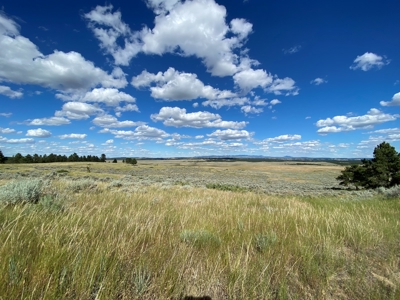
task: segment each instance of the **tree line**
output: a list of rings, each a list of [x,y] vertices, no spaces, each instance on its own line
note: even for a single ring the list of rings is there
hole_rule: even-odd
[[[52,153],[48,155],[44,154],[45,155],[40,155],[36,154],[32,155],[28,154],[24,157],[22,154],[18,153],[13,156],[8,158],[4,156],[0,149],[0,163],[41,163],[64,162],[106,162],[106,155],[102,153],[100,157],[93,155],[83,156],[79,156],[76,152],[67,157],[66,155],[57,155]]]

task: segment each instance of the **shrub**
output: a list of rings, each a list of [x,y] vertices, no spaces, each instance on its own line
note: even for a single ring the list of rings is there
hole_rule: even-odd
[[[1,186],[0,191],[0,202],[10,204],[25,203],[23,202],[32,203],[37,203],[42,195],[43,191],[44,182],[39,179],[33,179],[27,180],[23,180],[13,181]]]
[[[255,247],[258,251],[263,252],[269,248],[271,246],[276,243],[277,239],[277,236],[275,232],[271,232],[267,234],[258,234],[256,235],[254,240],[255,242]]]
[[[80,179],[78,180],[69,182],[68,187],[72,192],[78,192],[85,189],[92,188],[96,187],[95,181],[91,179]]]
[[[141,295],[146,292],[150,284],[151,278],[151,273],[144,268],[138,267],[137,266],[131,276],[131,284],[133,285],[135,294],[137,295]]]
[[[235,185],[226,184],[212,183],[208,183],[210,184],[206,184],[206,187],[210,189],[213,189],[225,191],[240,192],[244,192],[248,190],[246,188]]]
[[[378,193],[383,195],[387,198],[395,198],[400,197],[400,185],[397,185],[390,188],[386,188],[382,187],[378,188],[377,191]]]
[[[110,187],[122,187],[123,185],[123,181],[119,180],[114,180],[107,186]]]
[[[137,164],[137,160],[134,158],[126,158],[125,162],[129,164],[136,165]]]
[[[52,211],[58,212],[59,211],[63,211],[64,209],[64,208],[60,201],[56,200],[56,198],[49,195],[43,195],[45,196],[41,197],[38,203],[41,207],[47,210]]]

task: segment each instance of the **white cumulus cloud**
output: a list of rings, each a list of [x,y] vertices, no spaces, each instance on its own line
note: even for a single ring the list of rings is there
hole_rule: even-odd
[[[155,74],[144,71],[137,76],[132,78],[132,85],[137,88],[146,87],[150,86],[152,83],[156,83],[156,86],[150,87],[151,95],[154,98],[168,101],[183,100],[191,100],[199,98],[214,99],[221,99],[234,97],[236,94],[226,90],[221,91],[203,83],[198,79],[196,74],[176,71],[174,68],[169,68],[165,73],[159,72]]]
[[[263,142],[273,142],[280,143],[295,140],[301,140],[301,135],[296,134],[292,135],[286,134],[285,135],[281,135],[276,137],[264,139]]]
[[[122,121],[117,121],[119,120],[115,117],[111,115],[105,114],[106,115],[98,116],[92,120],[93,124],[94,124],[101,127],[114,128],[132,127],[139,126],[145,124],[142,122],[136,122],[128,120]]]
[[[258,108],[248,105],[241,107],[241,111],[247,115],[248,114],[258,114],[263,112],[263,108]]]
[[[73,133],[69,134],[66,134],[58,136],[61,139],[85,139],[87,136],[87,134],[80,134]]]
[[[8,128],[1,128],[0,126],[0,133],[3,134],[9,134],[16,133],[18,132],[14,129]]]
[[[168,126],[181,127],[206,128],[214,127],[219,128],[232,128],[237,129],[242,128],[246,126],[246,122],[224,121],[222,120],[220,115],[211,113],[206,111],[202,111],[190,113],[186,113],[186,109],[182,108],[174,107],[164,107],[160,109],[159,114],[152,114],[151,119],[156,122],[158,121],[162,121],[164,125]]]
[[[84,97],[80,101],[87,102],[94,102],[103,103],[107,105],[108,106],[118,106],[122,101],[134,103],[136,101],[135,98],[130,95],[113,88],[96,88],[91,91],[86,93]]]
[[[210,134],[207,134],[207,136],[221,139],[222,140],[231,140],[244,139],[248,139],[254,134],[244,130],[236,130],[228,129],[226,130],[217,130]]]
[[[27,120],[24,122],[28,125],[35,126],[55,126],[66,125],[70,124],[70,120],[67,119],[63,117],[51,117],[49,118],[38,118],[31,120]]]
[[[127,83],[125,78],[111,75],[96,66],[91,62],[84,59],[81,54],[72,51],[67,53],[55,50],[52,54],[46,55],[40,52],[37,46],[28,39],[20,35],[19,30],[15,22],[3,14],[0,14],[0,81],[11,82],[17,84],[30,84],[42,86],[68,93],[69,92],[87,90],[98,85],[102,85],[106,87],[124,87]]]
[[[371,128],[376,125],[395,120],[400,116],[398,115],[385,114],[380,110],[373,108],[368,111],[366,115],[352,117],[344,116],[335,116],[335,117],[317,121],[316,126],[321,128],[317,132],[322,134],[339,132],[350,131],[361,129]]]
[[[360,69],[364,71],[368,71],[374,67],[378,68],[378,69],[385,65],[387,65],[391,62],[384,56],[380,56],[376,54],[369,52],[367,52],[362,55],[358,56],[357,57],[354,61],[352,66],[350,66],[350,69],[355,70]]]
[[[393,96],[392,101],[380,101],[380,105],[383,106],[400,106],[400,92],[398,93],[397,93]]]
[[[43,128],[37,128],[39,129],[34,129],[28,130],[26,136],[36,137],[41,138],[47,138],[52,136],[50,135],[52,135],[50,131],[42,129]]]
[[[58,117],[65,117],[69,119],[79,120],[86,119],[87,119],[92,115],[98,114],[103,112],[103,110],[93,105],[85,103],[79,102],[69,102],[64,104],[61,111],[56,111],[55,116]]]
[[[211,74],[218,76],[233,75],[237,70],[238,55],[234,54],[234,50],[241,47],[243,42],[252,31],[252,24],[243,19],[233,19],[228,25],[226,21],[226,10],[224,6],[219,5],[213,0],[175,1],[158,1],[148,0],[147,4],[156,14],[153,29],[145,27],[138,31],[132,31],[127,24],[123,22],[119,11],[113,12],[113,5],[103,6],[98,6],[90,12],[84,15],[89,22],[89,26],[100,43],[101,48],[114,57],[115,64],[128,65],[131,59],[140,52],[151,54],[178,53],[184,56],[195,56],[201,59]],[[117,39],[124,39],[124,46],[119,46]]]
[[[23,93],[19,91],[15,91],[10,88],[11,87],[0,85],[0,94],[4,95],[12,99],[17,98],[21,98],[23,95]]]
[[[115,138],[120,138],[128,140],[159,140],[163,138],[169,137],[170,135],[164,131],[160,129],[148,126],[149,125],[139,125],[134,131],[130,130],[129,131],[123,130],[114,130],[106,128],[100,131],[100,133],[109,133],[114,134]]]

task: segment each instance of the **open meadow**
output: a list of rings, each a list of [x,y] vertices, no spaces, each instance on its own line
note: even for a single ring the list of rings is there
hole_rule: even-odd
[[[276,299],[400,299],[400,198],[386,191],[346,190],[340,187],[335,179],[344,167],[329,163],[212,161],[188,159],[184,160],[139,160],[136,166],[119,163],[0,164],[0,299]]]

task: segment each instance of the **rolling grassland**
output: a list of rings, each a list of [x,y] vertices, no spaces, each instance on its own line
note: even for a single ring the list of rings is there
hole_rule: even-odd
[[[119,163],[75,163],[23,165],[0,165],[0,299],[191,299],[190,296],[217,299],[400,299],[400,199],[385,191],[351,191],[339,189],[335,180],[342,167],[331,164],[299,165],[288,163],[211,162],[197,160],[139,161],[137,167]]]

